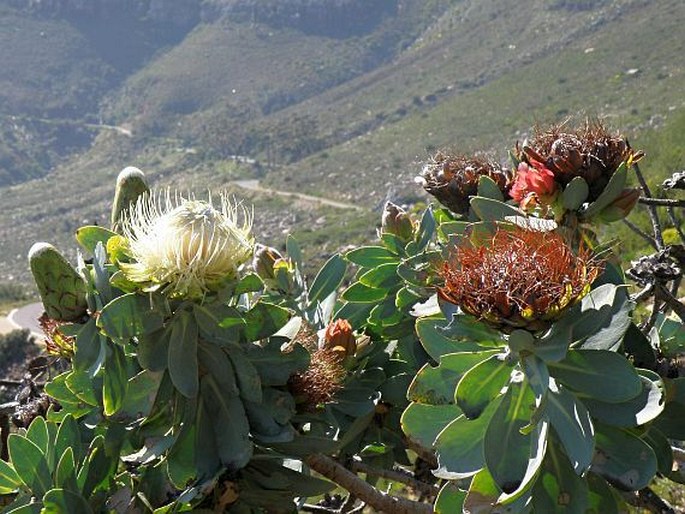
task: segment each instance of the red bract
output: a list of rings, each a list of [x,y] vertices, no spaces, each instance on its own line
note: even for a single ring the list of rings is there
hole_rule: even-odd
[[[550,232],[540,232],[516,228],[509,230],[500,229],[488,240],[475,243],[466,237],[453,249],[447,262],[443,263],[442,274],[446,284],[439,292],[441,298],[460,307],[464,312],[477,317],[492,326],[506,333],[518,328],[536,332],[549,328],[571,306],[586,294],[603,266],[584,249],[577,256],[558,233]]]
[[[533,160],[530,165],[524,162],[519,163],[510,195],[522,208],[532,207],[539,203],[547,205],[553,201],[556,195],[557,189],[557,185],[555,181],[553,172],[541,163]]]

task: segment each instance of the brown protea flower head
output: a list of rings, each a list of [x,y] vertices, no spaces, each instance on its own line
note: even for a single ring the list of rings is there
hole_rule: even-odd
[[[479,241],[465,237],[452,250],[449,258],[443,265],[441,273],[446,285],[438,291],[441,298],[460,307],[464,312],[477,317],[491,326],[507,334],[517,328],[537,332],[547,329],[571,306],[589,292],[590,286],[601,270],[602,264],[583,248],[577,256],[560,235],[554,232],[540,232],[517,227],[510,229],[499,228],[494,235]]]
[[[45,312],[38,320],[38,321],[45,335],[46,350],[48,354],[69,359],[73,358],[74,350],[74,344],[75,338],[71,336],[67,336],[62,333],[60,328],[64,323],[51,318]]]
[[[511,173],[486,155],[478,154],[473,156],[457,155],[450,155],[439,152],[425,165],[420,175],[415,179],[430,194],[451,211],[457,214],[466,214],[469,209],[470,197],[477,195],[478,184],[480,177],[484,175],[492,179],[505,195],[510,187]]]
[[[312,353],[309,367],[305,371],[291,376],[288,383],[290,391],[300,408],[305,411],[313,411],[319,406],[332,400],[337,392],[341,389],[347,372],[342,364],[342,357],[338,352],[325,348],[321,348]]]
[[[567,128],[565,123],[551,126],[545,128],[538,126],[534,128],[533,136],[521,146],[517,145],[514,153],[518,159],[532,165],[533,161],[541,162],[554,173],[555,180],[563,186],[576,176],[582,176],[590,187],[589,201],[593,201],[601,194],[612,175],[623,161],[630,159],[634,162],[643,156],[642,152],[633,150],[625,137],[609,132],[599,120],[587,120],[583,126],[574,130]]]

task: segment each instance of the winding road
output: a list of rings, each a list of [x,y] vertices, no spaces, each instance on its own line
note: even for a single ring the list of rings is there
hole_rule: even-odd
[[[271,189],[262,187],[257,179],[241,180],[233,181],[232,184],[244,189],[261,193],[272,194],[288,198],[296,198],[311,203],[329,206],[342,209],[349,209],[361,211],[364,210],[361,206],[349,203],[333,200],[326,198],[294,192]]]
[[[18,329],[29,329],[32,335],[42,338],[44,334],[38,322],[38,318],[43,314],[43,307],[41,303],[33,303],[13,310],[5,317],[0,317],[0,334],[5,334]]]

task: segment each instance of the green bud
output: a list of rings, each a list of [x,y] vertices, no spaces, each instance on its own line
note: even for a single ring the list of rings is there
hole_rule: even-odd
[[[41,242],[33,245],[28,253],[29,264],[40,294],[45,311],[50,318],[60,321],[77,321],[87,313],[86,284],[80,275],[58,251],[55,247],[47,243]]]
[[[127,167],[119,173],[117,180],[115,195],[111,213],[111,229],[116,232],[120,231],[124,215],[131,205],[135,203],[139,196],[150,191],[147,181],[142,171],[134,167]]]
[[[411,219],[405,210],[389,201],[386,203],[382,217],[381,228],[381,233],[389,233],[394,235],[401,239],[406,241],[410,240],[413,236],[414,227]]]

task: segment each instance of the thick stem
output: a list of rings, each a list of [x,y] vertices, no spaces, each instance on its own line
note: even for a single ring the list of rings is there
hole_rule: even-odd
[[[392,496],[377,490],[331,458],[321,454],[312,454],[305,459],[306,463],[315,471],[339,485],[376,510],[390,514],[432,514],[433,510],[431,505]]]

